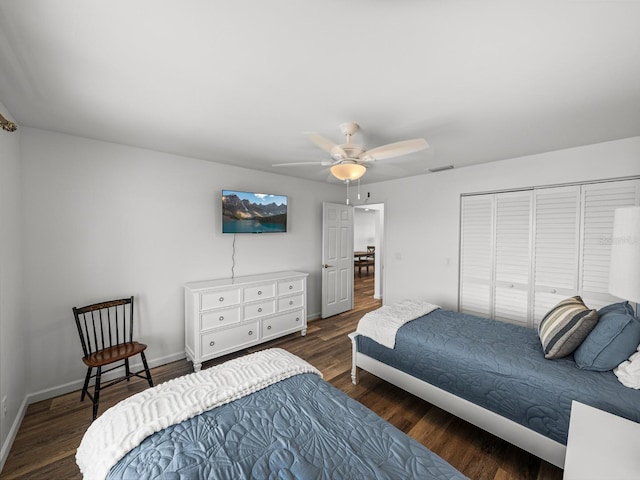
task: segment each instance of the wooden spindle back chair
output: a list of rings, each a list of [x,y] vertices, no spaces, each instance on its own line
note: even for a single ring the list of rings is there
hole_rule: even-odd
[[[366,250],[369,255],[357,261],[355,265],[358,269],[358,275],[361,276],[361,272],[362,268],[366,268],[367,276],[369,273],[369,266],[373,267],[375,264],[375,246],[367,245]]]
[[[93,402],[93,421],[97,416],[100,391],[124,380],[128,381],[134,376],[147,380],[150,387],[154,386],[144,352],[148,345],[133,341],[133,328],[134,296],[128,298],[103,302],[82,307],[74,307],[73,312],[84,355],[82,359],[87,368],[87,372],[81,396],[81,402],[87,395]],[[101,378],[103,374],[124,366],[125,375],[112,380],[105,385],[101,385]],[[129,358],[140,353],[144,369],[138,372],[131,373],[129,362]],[[89,393],[89,385],[90,379],[95,377],[94,394]],[[118,363],[110,368],[103,370],[104,366],[110,365]],[[96,373],[91,375],[95,367]]]

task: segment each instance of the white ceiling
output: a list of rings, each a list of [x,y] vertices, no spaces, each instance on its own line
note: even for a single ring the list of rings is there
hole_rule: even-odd
[[[18,124],[326,182],[326,166],[273,168],[272,163],[328,160],[328,155],[309,142],[302,132],[314,131],[341,144],[340,123],[354,120],[362,126],[359,140],[368,148],[422,136],[432,148],[405,157],[375,163],[362,179],[364,183],[425,173],[427,168],[450,164],[456,167],[640,135],[640,0],[551,1],[337,0],[300,1],[290,0],[138,0],[134,1],[26,0],[0,0],[0,98]]]

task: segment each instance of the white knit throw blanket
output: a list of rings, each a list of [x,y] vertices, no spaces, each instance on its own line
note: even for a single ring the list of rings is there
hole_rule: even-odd
[[[145,438],[158,431],[186,420],[212,408],[225,404],[297,374],[314,373],[323,376],[316,368],[298,357],[282,349],[269,349],[238,358],[208,369],[171,380],[127,398],[105,412],[91,424],[84,436],[76,454],[76,460],[85,480],[104,479],[112,467],[129,451],[141,443]]]
[[[629,388],[640,389],[640,346],[638,346],[637,351],[632,354],[629,359],[623,362],[617,367],[613,371],[621,383]]]
[[[406,323],[429,313],[440,307],[426,302],[410,300],[405,300],[397,303],[379,308],[364,315],[360,320],[357,327],[356,332],[362,335],[366,336],[387,347],[393,349],[395,346],[396,335],[399,328]]]

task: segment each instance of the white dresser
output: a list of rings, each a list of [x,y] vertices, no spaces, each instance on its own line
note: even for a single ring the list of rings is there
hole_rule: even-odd
[[[307,327],[306,288],[307,273],[292,271],[186,283],[185,287],[185,348],[187,356],[193,363],[195,372],[200,370],[202,362],[214,358],[285,335],[298,331],[305,336]]]

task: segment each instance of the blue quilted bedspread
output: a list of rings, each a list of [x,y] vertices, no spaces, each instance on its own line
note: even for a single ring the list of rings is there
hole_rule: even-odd
[[[385,479],[405,478],[438,479],[466,478],[442,459],[342,392],[312,373],[292,377],[245,397],[207,412],[150,436],[112,468],[108,479],[141,480],[155,478],[168,480],[203,479]]]
[[[578,369],[572,356],[554,360],[545,359],[537,332],[533,329],[456,312],[439,309],[404,325],[398,330],[395,349],[389,349],[364,336],[357,336],[358,351],[501,415],[563,444],[567,443],[571,401],[575,400],[635,421],[640,423],[640,391],[626,387],[619,382],[613,372],[598,372]]]

